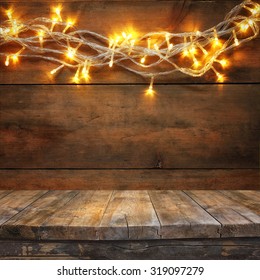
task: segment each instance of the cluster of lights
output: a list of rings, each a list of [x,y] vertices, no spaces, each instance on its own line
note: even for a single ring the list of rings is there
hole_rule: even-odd
[[[153,94],[153,84],[156,77],[162,75],[168,75],[178,71],[196,78],[203,75],[211,69],[216,75],[218,81],[223,82],[225,78],[223,74],[219,73],[219,65],[223,68],[227,67],[229,63],[227,59],[223,57],[223,53],[235,47],[256,37],[259,32],[258,24],[260,12],[260,5],[250,0],[245,0],[229,12],[223,22],[205,31],[200,31],[180,33],[172,33],[164,31],[158,32],[153,32],[140,36],[135,32],[123,32],[109,37],[87,30],[78,30],[74,28],[75,20],[70,19],[64,20],[61,14],[62,6],[52,7],[53,18],[37,18],[24,23],[15,18],[13,10],[9,8],[6,13],[8,19],[0,25],[0,46],[8,48],[8,44],[16,45],[19,49],[16,53],[0,52],[0,57],[5,57],[5,66],[9,67],[10,63],[16,64],[22,57],[28,58],[33,57],[48,60],[59,65],[49,73],[54,76],[65,67],[75,69],[75,74],[72,79],[73,83],[90,82],[90,71],[92,67],[111,67],[117,65],[144,77],[152,79],[146,94]]]

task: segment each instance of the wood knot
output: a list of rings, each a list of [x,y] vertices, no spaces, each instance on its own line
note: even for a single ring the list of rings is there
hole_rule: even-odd
[[[155,168],[163,168],[162,163],[162,161],[161,160],[157,160],[157,162],[155,166]]]

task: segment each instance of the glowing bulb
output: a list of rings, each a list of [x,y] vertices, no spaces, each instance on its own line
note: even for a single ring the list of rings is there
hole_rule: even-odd
[[[220,82],[223,82],[224,80],[224,76],[222,74],[218,73],[217,74],[217,78],[219,79],[216,79]]]
[[[173,47],[173,46],[172,42],[170,45],[169,43],[168,50],[169,51],[171,51]]]
[[[111,59],[109,63],[109,64],[110,69],[113,65],[113,59]]]
[[[248,30],[249,26],[249,24],[247,23],[241,23],[240,25],[240,29],[242,32],[246,32]]]
[[[228,66],[228,61],[225,59],[220,60],[219,62],[222,66],[223,68]]]
[[[210,68],[214,71],[217,77],[217,81],[219,82],[223,82],[225,79],[224,75],[220,74],[214,67]]]
[[[13,54],[15,55],[11,55],[13,56],[11,57],[13,61],[14,65],[15,64],[17,63],[19,59],[18,60],[18,55],[17,54]]]
[[[196,54],[196,49],[193,45],[189,50],[189,51],[192,55]]]
[[[8,67],[9,65],[10,57],[9,54],[6,58],[5,62],[5,66]]]
[[[251,12],[253,15],[257,15],[260,14],[260,5],[257,5],[256,3],[256,7],[252,9],[251,8]]]
[[[114,44],[114,39],[110,38],[112,39],[109,39],[109,48],[111,48]]]
[[[63,33],[67,33],[65,32],[74,25],[74,22],[70,20],[68,20],[67,23],[66,27],[64,28]]]
[[[17,24],[17,22],[14,18],[12,21],[12,26],[11,31],[12,35],[17,36],[18,34],[19,28]]]
[[[43,38],[45,33],[43,32],[45,31],[40,30],[38,33],[39,40],[41,48],[43,47]]]
[[[216,38],[214,38],[214,42],[213,43],[214,47],[217,47],[221,45],[219,40],[216,36]]]
[[[189,52],[186,48],[183,52],[183,56],[186,56],[184,57],[189,56]]]
[[[196,33],[195,33],[197,37],[201,36],[201,32],[200,31],[196,31]]]
[[[235,45],[238,46],[239,44],[239,42],[237,38],[235,30],[233,30],[233,34],[234,40]]]
[[[195,57],[193,61],[194,61],[194,67],[196,68],[200,66],[200,63]]]
[[[63,64],[58,67],[54,69],[49,73],[52,75],[53,75],[63,68],[64,66],[64,64]]]
[[[57,16],[59,21],[62,22],[61,14],[62,6],[59,5],[59,6],[54,7],[53,10]]]
[[[6,9],[6,14],[10,21],[11,19],[12,21],[13,10],[12,9],[8,9],[7,11]]]
[[[69,47],[67,53],[66,54],[69,59],[73,60],[75,56],[76,52],[77,51],[73,48]]]
[[[144,64],[146,60],[146,56],[143,56],[140,61],[143,65]]]
[[[154,94],[153,84],[154,82],[154,77],[151,77],[151,79],[149,87],[146,91],[146,95],[153,96]]]
[[[130,42],[130,46],[129,50],[128,55],[130,55],[134,46],[135,42],[135,39],[132,39]]]
[[[151,38],[148,38],[147,41],[148,49],[152,48],[151,47]]]
[[[50,31],[52,32],[55,26],[58,22],[58,19],[54,17],[52,19],[52,25]]]
[[[79,83],[80,79],[79,80],[80,67],[78,67],[77,72],[75,74],[73,78],[73,82],[77,84]]]
[[[86,80],[84,81],[89,81],[90,79],[89,73],[90,67],[90,63],[86,60],[84,64],[84,66],[82,70],[82,77]]]
[[[255,22],[253,21],[255,20],[250,19],[249,18],[248,22],[251,27]]]
[[[220,40],[219,39],[217,34],[217,30],[215,28],[214,31],[214,35],[213,46],[216,47],[220,47],[222,45]]]
[[[156,44],[154,44],[154,49],[157,51],[159,51],[159,46]]]

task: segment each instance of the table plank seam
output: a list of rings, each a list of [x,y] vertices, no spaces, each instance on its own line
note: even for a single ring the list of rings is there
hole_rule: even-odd
[[[4,198],[8,195],[9,195],[14,191],[12,190],[8,191],[10,192],[6,191],[6,192],[2,197],[0,194],[0,200]]]
[[[2,224],[0,225],[0,229],[1,228],[12,219],[24,211],[28,208],[32,206],[31,205],[40,199],[45,195],[51,191],[47,191],[45,192],[40,196],[33,201],[24,208],[22,210],[18,211],[17,212],[16,214],[12,216],[8,219]]]
[[[157,230],[157,234],[160,238],[161,240],[163,237],[161,233],[160,235],[160,232],[162,228],[162,224],[161,222],[155,206],[151,197],[150,192],[149,190],[148,193],[148,194],[150,201],[155,213],[160,226],[161,227]]]
[[[219,223],[220,227],[218,230],[219,238],[222,238],[222,234],[223,224],[214,216],[201,205],[191,196],[185,191],[183,190],[182,192],[184,193],[193,201],[206,212],[215,220]]]

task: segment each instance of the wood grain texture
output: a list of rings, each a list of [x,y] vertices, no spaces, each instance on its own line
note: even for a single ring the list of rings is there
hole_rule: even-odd
[[[112,191],[97,190],[99,191],[82,191],[77,194],[74,198],[61,208],[57,211],[45,222],[41,226],[40,233],[41,239],[54,240],[94,240],[99,239],[99,227],[109,201],[112,194]]]
[[[29,206],[23,211],[21,211],[15,215],[2,225],[0,229],[0,235],[2,238],[7,236],[11,236],[14,238],[35,239],[39,239],[41,235],[41,226],[47,220],[57,211],[72,199],[77,193],[76,191],[50,191],[47,193],[34,203]]]
[[[103,189],[114,190],[149,190],[155,189],[170,190],[177,189],[181,190],[186,189],[224,189],[228,190],[235,189],[254,189],[256,190],[260,188],[260,175],[258,169],[225,169],[227,170],[185,169],[167,170],[161,169],[133,170],[129,169],[87,170],[56,170],[0,170],[0,189],[12,190],[13,189],[33,189],[80,190],[99,190]]]
[[[156,87],[158,94],[151,99],[143,94],[144,86],[114,86],[1,86],[0,101],[0,168],[152,168],[156,167],[167,168],[259,168],[260,115],[260,85],[226,85],[222,87],[215,85],[184,85],[168,85]]]
[[[105,260],[106,259],[113,260],[124,259],[129,260],[133,259],[138,260],[142,259],[153,260],[208,260],[260,260],[260,238],[233,238],[231,239],[206,239],[166,240],[120,241],[85,241],[64,242],[60,241],[50,242],[45,242],[41,241],[37,242],[28,241],[0,240],[0,259],[81,259]]]
[[[235,201],[231,199],[217,191],[187,191],[185,192],[218,221],[222,224],[221,233],[221,237],[256,237],[260,237],[260,215],[252,209],[250,209],[238,201]]]
[[[14,191],[1,199],[0,210],[1,216],[0,239],[61,240],[132,240],[208,238],[245,237],[260,237],[260,221],[259,210],[255,211],[253,207],[240,202],[238,196],[235,200],[217,191],[138,191],[50,191],[44,194],[44,191]],[[259,205],[259,199],[254,201]],[[237,192],[230,191],[230,195]],[[255,192],[257,197],[259,192]]]
[[[232,9],[235,5],[241,2],[237,0],[215,1],[183,1],[152,1],[152,5],[145,1],[71,1],[64,3],[62,12],[65,17],[74,15],[78,19],[77,27],[83,29],[85,28],[108,36],[114,33],[122,32],[126,28],[133,28],[141,34],[153,31],[159,31],[164,30],[174,32],[201,30],[210,28],[224,19],[226,13]],[[71,79],[74,73],[69,70],[62,70],[55,80],[48,73],[58,65],[48,62],[40,61],[36,59],[29,60],[23,59],[21,65],[6,67],[0,67],[0,84],[58,84],[71,83]],[[232,67],[227,70],[228,82],[259,82],[259,66],[258,61],[260,60],[259,39],[250,42],[226,54],[229,59]],[[106,68],[100,69],[93,69],[91,74],[92,78],[91,82],[103,84],[112,83],[145,83],[150,82],[143,78],[129,72],[118,67],[113,67],[112,71]],[[15,8],[23,19],[30,19],[35,17],[44,16],[48,17],[50,14],[50,2],[42,1],[26,1],[20,2],[15,4]],[[214,72],[210,71],[205,77],[195,79],[180,73],[162,77],[156,80],[163,83],[171,83],[175,82],[182,83],[215,83],[216,79]],[[8,6],[5,1],[1,1],[0,6]]]
[[[29,191],[23,190],[21,191],[16,191],[4,196],[0,199],[0,225],[4,224],[6,222],[21,211],[26,208],[32,203],[41,197],[47,191]]]
[[[109,204],[103,216],[102,220],[100,224],[100,232],[99,239],[108,240],[113,240],[128,239],[132,240],[137,239],[156,239],[160,238],[158,232],[160,225],[154,209],[152,205],[147,191],[114,191]]]
[[[186,238],[212,238],[220,236],[220,230],[221,224],[218,222],[211,216],[202,208],[188,197],[187,195],[180,191],[169,191],[150,191],[149,194],[153,205],[155,209],[160,222],[160,229],[159,233],[163,239]]]
[[[260,216],[260,193],[259,189],[258,191],[247,190],[249,191],[242,190],[238,190],[240,191],[222,191],[220,192],[227,196],[231,199],[243,205],[244,205],[255,213]]]
[[[11,190],[7,191],[9,190],[0,190],[0,199],[6,196],[11,193]]]

